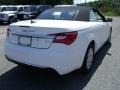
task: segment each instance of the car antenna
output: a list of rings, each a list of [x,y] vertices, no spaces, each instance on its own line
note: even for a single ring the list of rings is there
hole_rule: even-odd
[[[34,23],[35,23],[32,19],[31,17],[30,22],[31,20],[31,24]]]
[[[30,20],[31,24],[36,22],[32,20],[32,17],[30,17]],[[30,11],[30,8],[29,9]]]

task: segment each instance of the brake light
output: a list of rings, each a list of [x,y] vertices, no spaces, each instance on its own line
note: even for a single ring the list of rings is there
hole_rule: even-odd
[[[11,31],[8,27],[7,32],[7,36],[11,35],[10,34],[10,30]]]
[[[54,41],[53,39],[53,43],[60,43],[68,45],[72,44],[76,39],[77,37],[78,32],[74,31],[76,32],[72,32],[62,33],[54,34],[50,34],[50,36],[55,36]]]

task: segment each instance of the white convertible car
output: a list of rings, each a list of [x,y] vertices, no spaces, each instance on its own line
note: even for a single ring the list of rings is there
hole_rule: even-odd
[[[36,19],[32,20],[21,21],[10,25],[7,31],[7,34],[5,46],[5,55],[7,59],[15,63],[18,63],[32,66],[42,68],[48,68],[52,69],[56,71],[61,75],[68,73],[80,68],[85,72],[87,73],[90,71],[93,64],[94,56],[97,51],[107,42],[111,42],[112,27],[110,23],[111,21],[112,23],[112,18],[107,18],[107,19],[96,9],[89,7],[70,6],[66,7],[67,6],[62,6],[60,7],[55,7],[44,12],[39,16]]]

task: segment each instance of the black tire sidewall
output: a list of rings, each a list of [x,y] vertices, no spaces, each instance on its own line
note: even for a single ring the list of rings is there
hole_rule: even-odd
[[[83,73],[85,73],[85,74],[90,72],[92,68],[94,59],[94,46],[91,44],[90,44],[86,52],[85,56],[82,67],[81,70],[82,68]],[[87,59],[88,53],[91,48],[93,49],[93,57],[92,64],[90,69],[87,68]]]
[[[13,19],[14,19],[14,17],[10,17],[8,22],[9,24],[14,23],[10,21]]]
[[[112,30],[110,30],[109,38],[109,42],[111,42],[112,34]]]
[[[108,38],[107,43],[111,43],[112,35],[112,28],[111,28]]]

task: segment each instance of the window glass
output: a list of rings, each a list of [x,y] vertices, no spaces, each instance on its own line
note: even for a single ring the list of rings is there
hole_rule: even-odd
[[[71,10],[57,9],[58,10],[54,9],[51,9],[47,10],[37,17],[37,19],[47,19],[60,20],[74,20],[75,17],[77,13],[77,10]]]
[[[38,11],[42,12],[40,11],[44,11],[44,7],[40,7],[39,6]]]
[[[96,17],[98,22],[103,22],[103,20],[101,16],[96,12],[95,13]]]
[[[20,6],[19,11],[23,11],[23,8],[21,7]]]
[[[27,8],[29,7],[24,7],[24,10]]]
[[[90,21],[103,22],[103,20],[101,16],[96,12],[95,13],[92,9],[90,12]]]
[[[4,7],[0,10],[2,11],[6,11],[6,7]]]
[[[23,11],[28,12],[36,12],[38,8],[35,6],[31,6],[27,8]]]
[[[91,21],[97,21],[97,18],[94,12],[93,11],[92,9],[90,12],[90,18],[89,16],[90,20]]]
[[[18,8],[16,7],[7,7],[7,11],[17,11]]]

